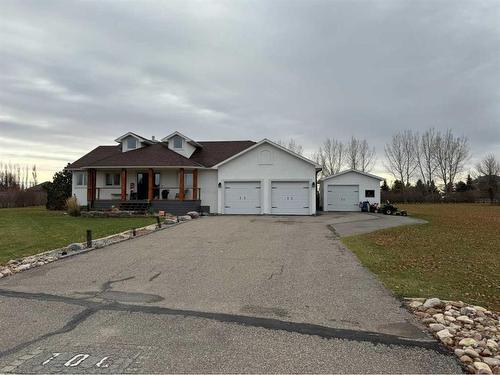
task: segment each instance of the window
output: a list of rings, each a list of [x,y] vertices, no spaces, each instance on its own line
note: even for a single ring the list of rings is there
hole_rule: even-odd
[[[127,138],[127,149],[133,149],[137,148],[137,139],[132,137],[128,137],[130,138]]]
[[[173,138],[172,136],[173,143],[173,147],[179,149],[180,147],[181,149],[183,144],[183,140],[180,136],[176,135]]]
[[[365,190],[365,197],[368,198],[374,198],[375,196],[375,190]]]
[[[193,185],[193,172],[191,171],[186,171],[184,175],[184,185],[186,189],[191,188]]]
[[[76,184],[78,186],[83,186],[87,185],[87,173],[85,172],[77,172],[76,174],[75,172]]]
[[[120,174],[118,173],[106,173],[105,178],[105,182],[106,186],[119,186],[120,184]]]

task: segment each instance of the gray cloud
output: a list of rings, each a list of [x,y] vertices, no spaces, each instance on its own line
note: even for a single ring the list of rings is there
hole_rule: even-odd
[[[450,128],[470,138],[475,156],[500,150],[500,3],[493,1],[303,1],[152,2],[133,2],[3,1],[0,36],[0,159],[36,161],[49,171],[63,166],[65,156],[69,161],[97,145],[111,143],[114,138],[130,130],[146,136],[163,136],[176,129],[196,139],[283,139],[293,137],[309,151],[313,151],[325,136],[347,139],[351,135],[367,138],[377,149],[381,162],[384,142],[398,129]],[[36,150],[28,153],[19,152],[19,140],[34,142]]]

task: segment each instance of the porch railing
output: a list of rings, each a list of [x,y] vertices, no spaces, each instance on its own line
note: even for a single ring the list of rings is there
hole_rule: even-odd
[[[180,200],[181,192],[180,188],[178,186],[174,187],[167,186],[153,187],[153,199],[158,200]],[[121,187],[119,186],[96,187],[96,200],[121,200]],[[184,200],[194,200],[194,193],[196,190],[196,199],[201,201],[201,188],[184,188]],[[138,192],[136,191],[126,195],[126,200],[132,200],[147,199],[147,197],[139,197]]]

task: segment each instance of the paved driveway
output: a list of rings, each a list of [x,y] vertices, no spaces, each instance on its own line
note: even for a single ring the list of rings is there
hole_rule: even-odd
[[[339,215],[324,215],[316,217],[257,217],[229,216],[204,218],[144,237],[64,260],[0,280],[0,372],[129,372],[441,372],[460,372],[452,356],[442,353],[434,341],[424,334],[396,299],[341,244],[329,226],[343,224]],[[358,214],[358,220],[345,214],[346,221],[381,220]]]

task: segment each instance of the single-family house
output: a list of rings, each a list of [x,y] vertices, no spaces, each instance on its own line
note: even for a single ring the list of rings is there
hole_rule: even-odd
[[[87,205],[94,209],[107,209],[113,206],[124,209],[133,209],[149,203],[155,210],[163,210],[175,214],[181,214],[194,210],[223,214],[269,214],[312,215],[316,213],[316,177],[321,168],[318,164],[267,139],[256,142],[246,140],[240,141],[196,141],[178,132],[173,133],[159,140],[146,138],[130,132],[116,139],[116,145],[98,147],[66,167],[73,172],[72,191],[82,205]]]

